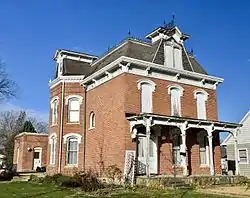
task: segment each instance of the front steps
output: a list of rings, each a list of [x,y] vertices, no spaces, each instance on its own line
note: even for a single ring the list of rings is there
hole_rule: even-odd
[[[46,173],[36,172],[19,172],[18,174],[17,172],[17,176],[16,174],[11,181],[12,182],[28,181],[29,181],[29,180],[32,174],[33,175],[34,175],[38,177],[45,177]]]

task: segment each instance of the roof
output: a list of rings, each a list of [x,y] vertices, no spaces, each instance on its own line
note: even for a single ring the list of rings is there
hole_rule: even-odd
[[[231,139],[232,135],[231,133],[229,134],[228,134],[221,144],[222,145],[227,145],[227,142]],[[246,119],[250,116],[250,110],[249,110],[242,119],[242,120],[238,123],[243,124]]]
[[[23,136],[27,135],[25,136],[48,136],[48,134],[47,133],[43,133],[29,132],[23,132],[21,133],[16,136],[15,137],[15,138]]]
[[[103,56],[98,59],[92,63],[86,63],[74,60],[66,59],[64,61],[64,75],[83,75],[88,76],[94,73],[107,65],[122,56],[124,56],[137,59],[162,65],[164,65],[164,40],[160,40],[152,44],[148,42],[146,42],[131,38],[128,38],[123,41],[117,46]],[[184,70],[198,73],[207,75],[207,73],[204,69],[193,56],[188,55],[185,48],[183,46],[182,55],[183,61],[183,66]]]

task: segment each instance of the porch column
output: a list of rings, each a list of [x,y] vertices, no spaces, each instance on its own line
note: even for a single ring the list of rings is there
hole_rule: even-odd
[[[208,134],[207,138],[208,136],[209,150],[209,155],[210,171],[210,175],[213,176],[214,176],[215,173],[214,168],[214,159],[213,144],[213,137],[212,133],[213,131],[214,130],[210,129],[208,130],[207,131]]]
[[[235,136],[234,138],[234,142],[235,156],[235,175],[239,175],[239,162],[238,151],[237,140]]]
[[[146,118],[145,122],[146,130],[146,176],[149,177],[150,177],[150,165],[149,161],[150,155],[149,157],[150,149],[150,145],[149,147],[150,141],[150,137],[151,131],[150,133],[151,123],[151,118]]]
[[[181,131],[181,133],[182,143],[180,148],[181,156],[181,161],[183,169],[183,175],[186,176],[188,175],[187,165],[186,156],[186,125],[183,125],[179,127]]]

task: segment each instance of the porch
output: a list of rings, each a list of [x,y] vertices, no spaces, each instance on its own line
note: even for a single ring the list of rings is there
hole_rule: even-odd
[[[241,126],[240,124],[216,121],[193,119],[180,117],[157,115],[155,114],[145,113],[127,117],[127,119],[130,123],[131,138],[136,142],[136,166],[135,166],[137,175],[146,175],[146,178],[157,175],[177,175],[181,176],[198,175],[208,175],[212,176],[217,175],[221,175],[220,148],[219,132],[227,132],[232,133],[235,138],[237,134],[237,129]],[[238,175],[238,161],[236,160],[235,165],[236,169],[235,174]],[[235,141],[235,154],[237,157],[237,141]]]

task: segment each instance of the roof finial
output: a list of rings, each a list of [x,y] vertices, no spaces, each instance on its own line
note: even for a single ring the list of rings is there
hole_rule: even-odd
[[[128,34],[128,38],[131,38],[131,32],[129,28]]]

